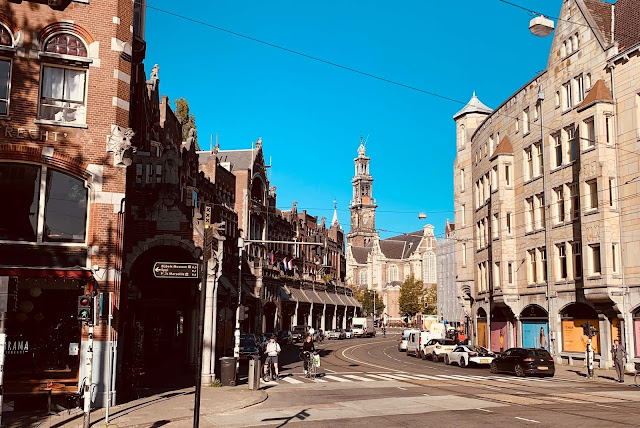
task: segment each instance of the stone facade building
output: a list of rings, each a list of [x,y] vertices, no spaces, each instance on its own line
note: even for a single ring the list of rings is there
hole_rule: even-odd
[[[458,289],[458,284],[455,279],[455,251],[456,243],[455,224],[451,223],[447,220],[444,239],[439,240],[436,246],[437,280],[437,312],[439,320],[445,320],[452,326],[468,329],[467,321],[465,317],[463,302],[459,297],[461,294]]]
[[[563,0],[546,68],[493,111],[473,96],[468,105],[455,115],[457,156],[454,164],[456,225],[456,273],[467,315],[471,317],[475,342],[498,350],[514,346],[547,346],[557,361],[572,362],[584,359],[586,339],[581,325],[588,321],[599,331],[593,341],[599,366],[612,367],[610,347],[616,337],[625,343],[631,357],[640,358],[640,294],[637,278],[640,267],[633,256],[640,248],[638,232],[638,141],[640,125],[639,65],[640,33],[637,24],[640,1],[620,0],[614,4],[597,0]]]
[[[402,319],[399,306],[400,287],[406,278],[412,275],[426,284],[436,284],[436,241],[432,225],[426,225],[423,230],[405,234],[381,240],[375,226],[375,210],[377,206],[373,197],[373,179],[369,169],[370,158],[366,156],[366,149],[361,139],[358,151],[358,157],[354,159],[355,175],[352,180],[353,196],[350,207],[351,215],[351,229],[347,236],[346,269],[347,282],[352,286],[375,291],[382,297],[385,308],[383,318],[385,323],[400,323]]]

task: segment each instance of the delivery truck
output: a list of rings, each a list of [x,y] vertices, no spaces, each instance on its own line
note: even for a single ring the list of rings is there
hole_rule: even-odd
[[[373,317],[354,317],[352,321],[352,332],[355,337],[374,337],[376,334],[376,330],[375,332]]]

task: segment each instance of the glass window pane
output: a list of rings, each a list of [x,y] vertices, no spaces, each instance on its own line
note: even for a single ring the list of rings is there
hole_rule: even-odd
[[[45,66],[43,69],[42,93],[42,97],[47,98],[62,99],[63,93],[64,69],[56,67],[51,67]]]
[[[9,92],[10,66],[10,61],[0,60],[0,100],[7,100]]]
[[[45,199],[45,222],[44,239],[48,241],[77,242],[84,242],[86,225],[87,209],[87,190],[82,181],[70,176],[54,170],[49,170],[47,176],[47,186]]]
[[[40,167],[32,165],[9,163],[0,163],[0,194],[6,202],[0,212],[0,239],[7,240],[36,241],[40,180]]]
[[[64,99],[66,100],[78,102],[82,103],[84,99],[85,79],[85,71],[81,70],[65,69],[65,76]]]

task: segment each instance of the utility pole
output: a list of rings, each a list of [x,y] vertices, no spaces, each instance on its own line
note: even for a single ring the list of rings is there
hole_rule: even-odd
[[[242,274],[242,263],[243,253],[245,242],[242,237],[238,237],[238,281],[237,300],[236,317],[234,337],[234,357],[236,360],[236,374],[239,366],[240,333],[240,308],[242,304],[241,302],[242,286],[241,278]]]
[[[85,377],[86,381],[84,384],[84,421],[83,428],[90,428],[91,393],[93,360],[93,345],[94,325],[93,320],[88,321],[89,326],[85,372]]]

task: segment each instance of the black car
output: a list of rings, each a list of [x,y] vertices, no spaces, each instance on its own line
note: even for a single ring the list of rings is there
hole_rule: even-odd
[[[288,345],[292,344],[294,341],[294,339],[290,331],[286,330],[279,332],[277,336],[277,341],[281,346]]]
[[[241,335],[239,348],[240,358],[248,358],[253,355],[259,355],[259,350],[254,335],[250,334]]]
[[[491,373],[506,372],[511,372],[520,377],[528,375],[539,375],[551,377],[555,375],[555,367],[553,359],[549,352],[545,349],[527,348],[510,348],[495,358],[491,364]]]

